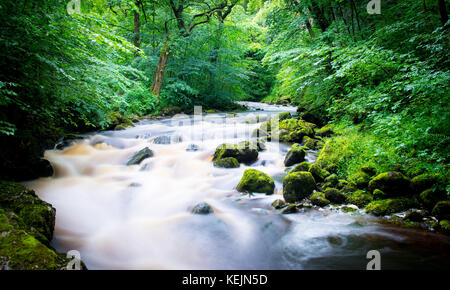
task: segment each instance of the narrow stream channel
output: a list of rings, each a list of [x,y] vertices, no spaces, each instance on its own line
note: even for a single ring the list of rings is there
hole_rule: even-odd
[[[375,218],[364,215],[352,215],[329,209],[309,209],[295,214],[281,215],[270,206],[275,199],[281,199],[282,179],[286,172],[283,161],[288,145],[267,143],[267,150],[260,152],[258,161],[250,166],[233,169],[215,168],[210,160],[215,148],[223,142],[236,143],[249,139],[251,131],[260,124],[244,122],[255,116],[267,118],[277,113],[287,111],[294,113],[296,108],[253,103],[246,103],[251,110],[231,116],[223,113],[198,116],[182,116],[170,119],[142,121],[134,127],[123,131],[110,131],[91,134],[60,150],[48,150],[45,155],[56,171],[52,178],[43,178],[27,183],[44,200],[52,204],[57,209],[54,245],[61,253],[77,249],[89,269],[352,269],[365,270],[368,262],[366,255],[369,250],[375,249],[381,251],[381,269],[450,269],[450,237],[415,229],[409,229],[379,224]],[[239,193],[234,189],[247,168],[255,168],[269,174],[276,181],[276,194],[269,196],[257,194],[250,196]],[[145,160],[139,165],[125,166],[130,157],[145,146],[154,151],[154,157]],[[206,202],[214,208],[214,215],[194,215],[189,211],[199,202]],[[314,163],[315,154],[311,151],[306,158]]]

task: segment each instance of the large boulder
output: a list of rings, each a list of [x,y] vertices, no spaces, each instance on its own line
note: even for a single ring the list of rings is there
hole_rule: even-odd
[[[128,162],[127,161],[127,166],[134,165],[139,165],[142,161],[146,159],[154,156],[153,151],[151,150],[147,147],[144,148],[132,156]]]
[[[247,169],[237,187],[237,190],[241,192],[273,194],[275,186],[273,179],[265,173],[258,170],[252,169]]]
[[[66,266],[69,261],[64,255],[56,253],[51,247],[51,243],[55,221],[55,209],[49,204],[39,199],[34,192],[17,183],[11,182],[0,181],[0,269],[27,270],[58,270]]]
[[[401,173],[394,171],[382,173],[373,178],[369,183],[369,189],[372,193],[375,189],[379,189],[384,192],[387,196],[392,197],[396,197],[403,196],[407,195],[411,193],[410,184],[410,180]]]
[[[312,174],[308,172],[304,172],[300,171],[301,172],[291,172],[284,178],[283,183],[283,194],[285,201],[290,203],[299,201],[310,196],[316,187],[316,183]]]
[[[230,157],[237,158],[238,162],[243,163],[250,164],[257,160],[258,156],[258,149],[257,144],[252,143],[248,142],[244,142],[237,145],[229,144],[227,143],[219,145],[216,149],[213,160],[215,161],[223,158]]]
[[[291,166],[298,163],[303,162],[305,159],[306,153],[304,149],[300,148],[299,144],[295,144],[288,152],[285,157],[284,162],[285,166]]]

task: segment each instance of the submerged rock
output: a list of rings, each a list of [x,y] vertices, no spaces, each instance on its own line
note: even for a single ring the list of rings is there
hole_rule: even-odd
[[[297,204],[288,204],[288,205],[282,208],[280,212],[282,214],[289,214],[298,212]]]
[[[190,144],[186,149],[187,152],[195,152],[199,150],[201,148],[198,145],[194,144]]]
[[[237,190],[241,192],[273,194],[275,186],[274,182],[270,176],[263,172],[253,169],[247,169],[237,187]]]
[[[213,213],[213,209],[212,208],[208,203],[203,202],[198,204],[190,211],[194,214],[205,215],[212,213]]]
[[[285,157],[284,162],[285,166],[291,166],[295,164],[299,163],[305,160],[305,155],[306,155],[305,151],[301,148],[300,149],[299,144],[295,144],[288,152]]]
[[[127,163],[127,166],[133,165],[137,165],[141,163],[142,161],[146,159],[154,156],[153,151],[151,150],[147,147],[145,147],[134,155],[131,158]]]
[[[283,194],[285,201],[291,203],[299,201],[310,196],[315,188],[316,188],[316,184],[314,179],[311,173],[307,172],[303,172],[291,172],[284,178],[283,183]]]

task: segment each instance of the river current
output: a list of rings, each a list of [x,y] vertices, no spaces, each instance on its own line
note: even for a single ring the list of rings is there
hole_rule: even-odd
[[[288,144],[267,143],[265,151],[260,152],[257,162],[234,169],[215,168],[211,159],[217,146],[225,142],[234,144],[250,139],[250,132],[261,124],[249,121],[258,115],[261,122],[277,113],[288,111],[295,115],[296,108],[245,102],[250,111],[233,115],[222,113],[187,116],[183,115],[163,120],[145,120],[126,130],[91,133],[63,148],[46,151],[45,156],[54,168],[55,176],[27,182],[27,186],[35,190],[40,198],[52,204],[56,209],[56,223],[53,244],[58,251],[78,250],[89,269],[349,269],[365,270],[369,259],[365,256],[369,250],[378,250],[381,254],[381,269],[449,269],[450,239],[445,236],[417,229],[410,229],[380,224],[376,218],[358,213],[348,214],[331,208],[302,210],[298,213],[282,215],[270,206],[273,201],[282,198],[282,180],[287,171],[283,163],[284,156],[290,148]],[[238,193],[235,188],[247,168],[259,169],[274,178],[276,186],[274,195],[255,194],[251,196]],[[154,157],[146,159],[139,165],[126,166],[127,161],[138,151],[148,146],[154,153]],[[191,213],[191,209],[200,202],[207,202],[214,210],[214,214],[196,215]],[[315,162],[315,152],[308,152],[307,161]]]

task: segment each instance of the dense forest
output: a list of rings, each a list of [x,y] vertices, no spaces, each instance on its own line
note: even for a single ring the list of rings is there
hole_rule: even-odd
[[[433,191],[440,194],[439,200],[449,198],[450,115],[449,6],[446,0],[191,0],[44,0],[40,1],[2,0],[0,4],[1,27],[0,32],[0,179],[22,181],[53,175],[50,163],[42,158],[45,150],[50,149],[59,141],[93,131],[124,129],[140,119],[171,115],[182,112],[191,114],[196,106],[202,106],[204,110],[227,112],[245,110],[235,101],[249,101],[296,106],[298,115],[319,127],[326,126],[333,135],[325,144],[336,175],[344,179],[360,174],[361,167],[373,168],[374,172],[399,171],[410,179],[424,173],[432,177]]]

